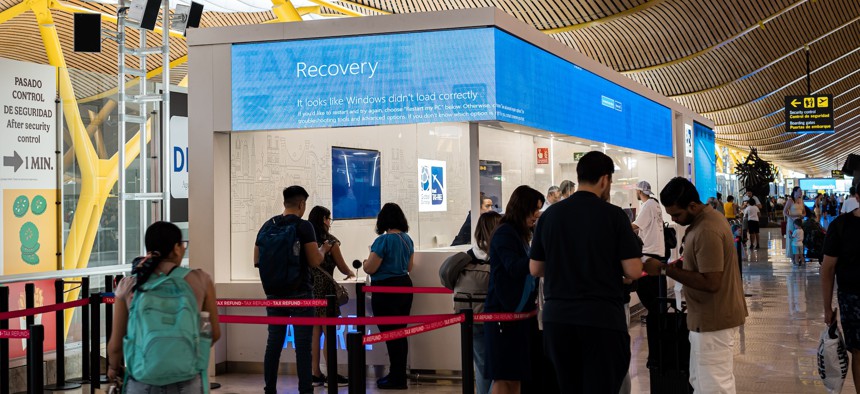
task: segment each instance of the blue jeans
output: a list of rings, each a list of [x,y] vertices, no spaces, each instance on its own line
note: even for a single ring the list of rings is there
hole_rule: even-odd
[[[286,325],[268,325],[268,337],[264,359],[264,369],[265,393],[277,393],[276,389],[281,352],[284,347],[287,329]],[[298,392],[302,394],[313,393],[311,347],[313,326],[294,326],[295,338],[297,371],[299,383]],[[280,308],[266,307],[268,317],[314,317],[314,308]],[[287,297],[275,296],[267,296],[267,299],[312,299],[310,292],[306,292]]]
[[[492,380],[484,378],[485,351],[484,332],[484,324],[473,324],[473,359],[475,367],[475,375],[477,394],[488,394],[491,387]]]
[[[122,391],[127,394],[199,394],[208,392],[208,390],[204,391],[202,387],[202,380],[200,375],[190,380],[162,386],[154,386],[144,383],[136,381],[129,377]]]

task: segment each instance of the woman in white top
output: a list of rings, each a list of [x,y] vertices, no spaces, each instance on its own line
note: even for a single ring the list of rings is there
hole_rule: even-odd
[[[803,217],[805,212],[805,207],[803,201],[803,192],[798,186],[793,188],[790,198],[786,202],[783,213],[786,221],[786,256],[792,259],[794,255],[792,246],[794,241],[792,234],[795,228],[794,220]]]

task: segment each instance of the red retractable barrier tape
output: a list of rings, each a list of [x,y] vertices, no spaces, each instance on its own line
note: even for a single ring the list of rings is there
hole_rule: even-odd
[[[20,329],[4,329],[0,331],[0,339],[25,339],[30,338],[30,334],[29,330]]]
[[[452,290],[442,287],[414,287],[404,286],[400,287],[396,286],[364,286],[362,290],[366,293],[386,293],[409,294],[453,294]]]
[[[88,298],[79,300],[58,304],[48,305],[36,308],[0,313],[0,320],[4,320],[13,319],[19,317],[31,316],[44,313],[54,312],[60,310],[69,309],[89,304]]]
[[[327,300],[323,299],[301,299],[303,300],[287,299],[259,300],[238,299],[217,299],[217,307],[327,307]]]
[[[361,318],[355,317],[277,317],[257,316],[223,315],[219,315],[219,322],[224,323],[257,324],[286,325],[373,325],[410,324],[429,323],[457,316],[452,314],[444,314],[442,315],[395,316],[375,317],[365,317]]]
[[[462,323],[466,318],[462,315],[456,315],[456,316],[437,321],[415,326],[365,336],[363,342],[365,345],[403,338],[431,331],[452,325]]]

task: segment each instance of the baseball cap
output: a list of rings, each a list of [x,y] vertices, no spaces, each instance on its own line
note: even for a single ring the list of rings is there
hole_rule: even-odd
[[[651,190],[651,185],[646,181],[641,181],[636,184],[636,190],[642,191],[645,194],[649,196],[654,196],[654,194]]]

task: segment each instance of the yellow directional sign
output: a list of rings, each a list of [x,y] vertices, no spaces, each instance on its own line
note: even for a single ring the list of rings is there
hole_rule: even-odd
[[[785,119],[786,131],[797,133],[833,133],[835,128],[833,114],[832,95],[815,95],[813,96],[785,96]]]

